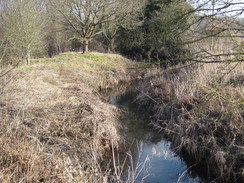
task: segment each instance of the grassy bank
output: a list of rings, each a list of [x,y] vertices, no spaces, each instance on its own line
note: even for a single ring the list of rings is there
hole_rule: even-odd
[[[179,152],[185,152],[201,166],[205,169],[207,174],[211,180],[215,179],[221,182],[233,182],[237,180],[243,182],[243,176],[244,166],[243,162],[244,134],[244,92],[244,76],[243,74],[244,64],[240,63],[222,64],[197,64],[189,66],[180,66],[164,70],[152,69],[147,71],[141,84],[139,90],[141,91],[137,98],[138,103],[149,111],[153,120],[151,124],[159,131],[163,131],[172,142],[174,149]]]
[[[0,130],[0,182],[56,182],[61,182],[65,183],[72,182],[105,182],[107,178],[107,174],[103,172],[109,167],[102,167],[104,154],[110,149],[109,145],[111,140],[115,142],[119,139],[116,131],[117,109],[113,106],[106,103],[102,102],[99,91],[107,88],[112,88],[122,81],[126,82],[131,79],[128,70],[129,67],[135,67],[134,63],[118,55],[93,53],[86,54],[74,53],[66,53],[49,59],[39,59],[33,60],[31,66],[20,66],[1,78],[0,113],[1,117]]]

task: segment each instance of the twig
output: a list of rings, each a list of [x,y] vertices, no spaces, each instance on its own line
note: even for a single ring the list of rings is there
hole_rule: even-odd
[[[224,96],[214,89],[202,84],[199,82],[195,80],[195,82],[204,88],[208,89],[209,90],[213,93],[214,93],[218,96],[219,96],[223,99],[230,103],[238,105],[243,105],[244,103],[244,102],[237,102],[227,98],[227,97]]]
[[[142,93],[142,94],[146,96],[152,100],[156,103],[159,104],[158,102],[149,95],[144,92],[140,90],[136,87],[136,91],[137,90]]]
[[[16,65],[15,65],[10,69],[4,73],[0,75],[0,77],[2,77],[9,73],[10,72],[14,69],[19,65],[20,61],[19,62],[18,61]]]
[[[189,167],[182,173],[180,175],[177,181],[177,183],[180,183],[181,179],[184,177],[188,170],[192,168],[192,167],[196,165],[195,163],[194,165],[193,165]]]

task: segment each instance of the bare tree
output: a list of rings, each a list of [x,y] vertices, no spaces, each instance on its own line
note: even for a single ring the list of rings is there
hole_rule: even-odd
[[[239,0],[198,0],[188,1],[194,8],[181,17],[186,17],[194,14],[195,17],[190,25],[183,30],[180,34],[184,36],[184,41],[180,43],[190,48],[192,54],[188,57],[180,59],[184,60],[189,60],[201,62],[237,62],[244,61],[243,56],[244,56],[243,47],[244,39],[243,35],[244,31],[244,25],[241,20],[243,20],[244,10],[244,5],[243,1]]]
[[[83,44],[83,53],[88,52],[88,47],[89,43],[96,35],[100,34],[105,30],[101,28],[106,24],[107,26],[109,22],[117,22],[119,16],[123,16],[127,6],[130,1],[126,0],[59,0],[61,1],[53,0],[48,0],[54,9],[55,15],[57,17],[57,21],[64,25],[67,29],[75,33],[75,39],[79,39]]]
[[[4,35],[4,39],[2,41],[2,48],[8,56],[19,57],[26,59],[26,64],[30,64],[31,55],[32,53],[40,51],[43,47],[42,43],[43,33],[42,31],[45,25],[43,20],[41,19],[42,13],[41,7],[37,4],[35,0],[12,0],[8,1],[5,1],[2,5],[3,10],[1,16],[1,20],[2,34]]]

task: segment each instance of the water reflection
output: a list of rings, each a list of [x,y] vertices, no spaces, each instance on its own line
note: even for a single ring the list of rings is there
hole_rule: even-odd
[[[170,142],[166,141],[163,136],[155,132],[155,131],[148,127],[149,120],[142,112],[137,109],[133,100],[136,94],[133,90],[119,97],[113,98],[113,103],[120,107],[124,114],[121,118],[122,124],[121,130],[121,134],[124,136],[128,143],[131,143],[134,139],[138,141],[143,141],[143,147],[138,151],[138,144],[134,143],[132,147],[131,152],[133,156],[134,166],[137,164],[143,164],[149,157],[150,163],[145,163],[145,168],[146,172],[142,170],[136,180],[139,182],[147,175],[149,175],[144,179],[144,183],[199,183],[202,181],[197,177],[193,178],[187,171],[188,168],[184,161],[171,150],[170,149]]]

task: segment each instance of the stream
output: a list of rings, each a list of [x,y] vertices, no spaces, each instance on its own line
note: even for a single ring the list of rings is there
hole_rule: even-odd
[[[138,170],[136,173],[136,182],[143,180],[143,183],[202,183],[203,181],[197,174],[193,166],[191,166],[189,162],[186,163],[183,158],[176,154],[171,148],[171,143],[165,139],[162,135],[148,126],[150,121],[145,114],[141,111],[139,111],[134,101],[137,92],[133,89],[129,89],[123,94],[115,94],[110,97],[109,101],[110,103],[119,107],[123,114],[120,119],[121,123],[120,125],[121,127],[120,133],[124,140],[127,147],[130,146],[130,151],[133,158],[133,165],[135,170],[138,165]],[[140,172],[141,166],[143,168]]]

